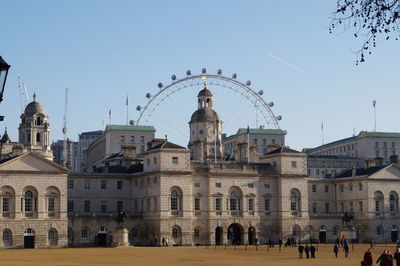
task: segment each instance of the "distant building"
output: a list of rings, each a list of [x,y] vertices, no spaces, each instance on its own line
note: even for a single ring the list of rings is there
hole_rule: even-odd
[[[332,155],[308,155],[307,160],[307,173],[309,177],[318,178],[333,178],[337,175],[350,168],[356,167],[357,168],[362,167],[366,164],[363,159],[346,156]]]
[[[278,129],[265,129],[261,128],[257,129],[249,128],[249,137],[250,145],[257,145],[258,155],[263,155],[277,148],[285,145],[285,135],[288,133],[284,130]],[[223,137],[222,139],[224,147],[225,156],[228,157],[232,156],[237,148],[237,145],[242,142],[247,142],[247,128],[240,128],[237,133],[228,137]]]
[[[77,168],[77,164],[76,166],[77,160],[76,161],[77,153],[77,142],[75,142],[69,139],[67,139],[67,154],[66,163],[65,161],[63,151],[64,149],[63,144],[64,140],[57,140],[59,141],[51,143],[51,148],[53,152],[54,157],[53,161],[59,164],[64,165],[64,161],[67,168],[74,172],[76,172]]]
[[[77,143],[77,147],[76,151],[77,155],[76,158],[75,156],[76,162],[75,164],[76,168],[72,170],[75,172],[79,172],[83,170],[83,165],[85,161],[85,152],[88,146],[103,134],[103,130],[96,130],[98,131],[93,131],[83,132],[79,135],[79,139]]]
[[[130,144],[135,148],[137,156],[140,158],[147,149],[147,143],[151,142],[155,137],[155,128],[152,126],[130,125],[107,125],[104,133],[87,147],[86,154],[85,169],[88,171],[92,171],[98,165],[103,163],[105,159],[121,152],[123,145]]]

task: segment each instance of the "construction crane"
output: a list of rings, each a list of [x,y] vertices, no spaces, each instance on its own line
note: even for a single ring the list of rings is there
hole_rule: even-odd
[[[20,99],[22,112],[23,113],[26,107],[29,102],[29,99],[26,87],[24,83],[22,81],[20,77],[18,77],[18,87],[20,95]]]
[[[63,136],[63,165],[67,168],[71,167],[70,166],[70,163],[68,159],[68,150],[67,152],[68,147],[67,128],[67,111],[68,93],[68,87],[65,91],[65,105],[63,121],[63,130],[62,128]]]

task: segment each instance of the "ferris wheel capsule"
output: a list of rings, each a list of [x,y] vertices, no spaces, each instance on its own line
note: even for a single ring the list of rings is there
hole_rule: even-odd
[[[270,102],[268,105],[269,107],[273,107],[274,106],[274,102]]]
[[[263,90],[261,90],[257,93],[260,95],[263,95],[264,91],[263,93]]]
[[[134,120],[130,120],[129,123],[129,125],[134,125]]]
[[[246,83],[247,86],[250,86],[251,85],[251,81],[249,79]]]
[[[206,68],[202,68],[202,73],[205,74],[206,74]]]
[[[187,70],[186,73],[187,76],[190,76],[191,75],[191,71],[189,70]]]
[[[237,78],[237,74],[235,72],[233,75],[232,73],[232,78],[235,79]]]
[[[139,104],[136,108],[137,111],[140,111],[142,108]]]
[[[160,89],[163,87],[163,84],[160,82],[159,81],[158,86]]]
[[[151,96],[151,94],[150,93],[146,93],[146,98],[150,98]]]
[[[222,74],[222,70],[220,69],[218,69],[217,74],[220,75]]]
[[[280,115],[279,115],[275,118],[279,121],[282,120],[282,116]]]
[[[173,81],[176,80],[176,75],[172,75],[171,78]]]

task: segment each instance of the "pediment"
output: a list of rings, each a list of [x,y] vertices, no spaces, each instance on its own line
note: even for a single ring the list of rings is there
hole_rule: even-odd
[[[400,166],[396,164],[392,164],[375,173],[369,176],[368,179],[387,179],[400,180]]]
[[[224,195],[219,192],[212,194],[213,197],[224,197],[222,196]]]
[[[256,197],[256,195],[252,193],[249,193],[244,196],[246,197]]]
[[[4,162],[0,164],[0,171],[20,171],[41,172],[54,172],[65,173],[69,170],[62,166],[55,163],[39,155],[30,152]]]

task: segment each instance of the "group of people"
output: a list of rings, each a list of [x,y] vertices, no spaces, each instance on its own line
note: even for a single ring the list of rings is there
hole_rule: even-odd
[[[162,237],[162,239],[161,243],[163,247],[168,247],[169,243],[169,239],[166,237]],[[156,244],[157,242],[157,237],[156,239]]]
[[[344,252],[345,257],[348,257],[350,252],[348,241],[343,235],[342,238],[339,240],[337,237],[335,244],[333,248],[333,252],[334,252],[336,258],[337,258],[340,251],[340,247],[342,247]]]
[[[306,257],[308,260],[311,256],[311,258],[315,258],[316,248],[313,244],[310,244],[310,247],[307,243],[304,247],[302,244],[299,244],[298,249],[299,255],[299,259],[303,259],[303,253],[307,254],[306,255]]]

